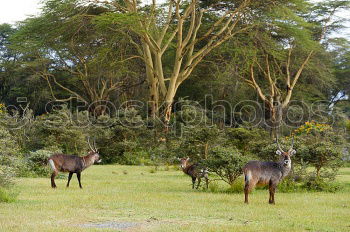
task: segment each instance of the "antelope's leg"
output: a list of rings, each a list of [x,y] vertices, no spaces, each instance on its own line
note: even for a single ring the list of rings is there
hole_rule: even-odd
[[[68,181],[66,187],[69,187],[69,184],[73,174],[72,172],[69,172]]]
[[[192,189],[194,189],[196,178],[197,177],[192,177]]]
[[[248,204],[248,200],[249,188],[249,184],[245,184],[244,193],[245,195],[245,199],[244,203]]]
[[[198,178],[198,181],[196,189],[198,189],[200,185],[201,181],[201,178]]]
[[[75,173],[77,174],[77,178],[79,183],[79,187],[82,188],[81,181],[81,173],[79,172]]]
[[[270,181],[269,188],[270,197],[269,200],[269,204],[275,204],[274,197],[276,186],[276,184],[275,184]]]
[[[51,186],[52,188],[56,188],[57,187],[55,183],[55,180],[54,180],[58,173],[57,171],[54,171],[51,176]]]

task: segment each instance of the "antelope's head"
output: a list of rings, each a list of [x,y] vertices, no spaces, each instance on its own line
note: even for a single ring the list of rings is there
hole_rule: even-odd
[[[278,142],[278,138],[276,138],[276,141],[278,148],[276,152],[276,154],[281,156],[281,161],[285,167],[291,167],[291,159],[290,157],[296,154],[296,150],[293,149],[294,142],[294,138],[293,136],[292,141],[291,148],[286,152],[281,148]]]
[[[183,158],[179,159],[179,160],[181,164],[181,168],[183,169],[187,167],[188,165],[188,163],[190,159],[188,156],[187,158]]]
[[[93,161],[95,162],[93,163],[100,163],[102,162],[102,158],[101,160],[100,157],[98,150],[96,146],[96,143],[94,139],[93,146],[90,144],[90,140],[88,137],[88,144],[90,148],[90,152],[89,150],[88,155],[90,155],[91,156]]]

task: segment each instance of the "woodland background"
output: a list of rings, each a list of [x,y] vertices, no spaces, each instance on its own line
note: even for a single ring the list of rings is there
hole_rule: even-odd
[[[350,126],[350,45],[349,38],[342,34],[344,20],[336,16],[338,11],[349,10],[349,1],[270,0],[266,1],[241,0],[205,1],[173,1],[144,3],[130,0],[122,1],[78,0],[44,0],[41,16],[29,18],[15,26],[4,24],[0,25],[0,96],[1,108],[0,145],[0,189],[7,189],[13,176],[48,176],[47,157],[55,152],[79,155],[87,154],[87,137],[95,139],[104,164],[115,163],[131,165],[174,165],[179,157],[189,156],[194,161],[209,167],[211,173],[240,191],[241,182],[239,178],[242,165],[250,159],[275,160],[276,138],[288,149],[294,136],[297,153],[293,160],[293,173],[281,188],[287,191],[305,190],[336,191],[341,187],[333,181],[339,168],[347,164]]]

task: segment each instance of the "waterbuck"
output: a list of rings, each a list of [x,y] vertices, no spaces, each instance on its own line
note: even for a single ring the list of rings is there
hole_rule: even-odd
[[[275,154],[280,155],[280,161],[278,162],[249,161],[243,168],[245,179],[245,186],[244,190],[245,198],[245,203],[249,204],[248,203],[248,195],[251,190],[257,185],[263,185],[261,186],[269,185],[269,204],[275,204],[274,196],[276,188],[279,182],[286,176],[287,176],[291,169],[291,161],[290,157],[297,152],[293,149],[294,137],[292,140],[292,144],[290,149],[286,152],[282,150],[278,142],[278,140],[276,137],[276,141],[278,148]]]
[[[55,154],[49,157],[48,161],[50,166],[53,171],[51,178],[51,188],[56,188],[57,187],[54,180],[58,173],[59,172],[69,172],[68,181],[66,187],[69,187],[69,184],[72,177],[73,173],[76,173],[80,188],[82,188],[81,181],[81,173],[82,171],[95,163],[99,163],[102,161],[99,157],[99,154],[94,140],[94,149],[91,145],[88,138],[88,143],[91,150],[88,153],[88,155],[81,157],[71,155],[61,154]]]
[[[192,178],[192,189],[194,189],[194,188],[196,180],[197,178],[198,182],[196,189],[200,186],[201,180],[201,178],[204,178],[206,182],[206,188],[208,188],[208,184],[209,180],[208,175],[208,171],[205,169],[199,167],[198,164],[189,164],[189,162],[190,158],[182,158],[180,159],[179,159],[181,163],[181,167],[184,173],[188,175]]]

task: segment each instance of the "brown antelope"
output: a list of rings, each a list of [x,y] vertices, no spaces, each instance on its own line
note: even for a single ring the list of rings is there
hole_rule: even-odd
[[[197,178],[198,182],[196,189],[200,186],[201,180],[201,178],[204,178],[206,182],[206,188],[208,188],[208,184],[209,180],[208,175],[208,171],[205,169],[200,169],[200,167],[196,164],[189,164],[189,162],[190,158],[182,158],[180,159],[179,159],[181,163],[181,167],[184,173],[188,175],[192,178],[192,189],[194,189],[194,188],[196,180]]]
[[[53,171],[51,178],[51,187],[56,189],[56,185],[54,180],[58,173],[59,172],[69,172],[68,181],[66,187],[69,187],[69,184],[72,177],[73,173],[76,173],[80,188],[82,188],[81,182],[80,177],[81,179],[81,173],[82,171],[95,163],[99,163],[102,161],[99,157],[99,154],[96,147],[95,140],[94,143],[94,149],[91,145],[88,138],[88,143],[91,150],[88,153],[88,155],[81,157],[71,155],[61,154],[55,154],[49,157],[48,161],[50,166]]]
[[[276,188],[279,182],[286,176],[287,176],[291,169],[291,161],[290,157],[297,152],[293,149],[294,137],[292,140],[292,144],[290,149],[286,152],[282,150],[278,142],[278,140],[276,137],[276,142],[278,146],[278,150],[276,152],[277,155],[280,155],[280,161],[278,162],[249,161],[244,167],[243,170],[245,178],[245,186],[244,190],[245,196],[245,203],[249,204],[248,203],[248,193],[257,185],[263,185],[261,186],[269,185],[269,195],[270,193],[269,202],[271,204],[275,204],[274,196]]]

